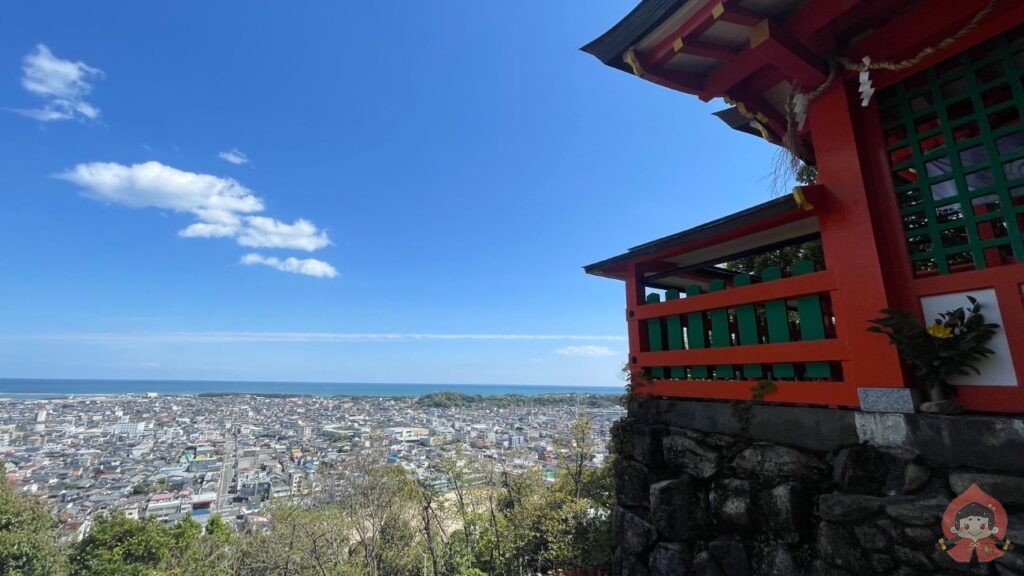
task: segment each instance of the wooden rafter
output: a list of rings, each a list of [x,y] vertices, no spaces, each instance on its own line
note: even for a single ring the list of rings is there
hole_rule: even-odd
[[[805,86],[817,86],[824,82],[826,77],[824,60],[811,52],[783,28],[768,19],[764,19],[751,30],[751,49],[767,62],[772,64]]]
[[[770,68],[765,68],[750,76],[742,85],[741,90],[747,93],[756,93],[763,94],[775,87],[779,84],[789,80],[781,71],[776,68],[772,67]]]
[[[698,94],[703,87],[704,76],[693,73],[670,70],[654,66],[649,62],[645,55],[634,50],[629,50],[623,56],[623,60],[632,68],[634,75],[665,87],[691,94]]]
[[[680,52],[679,46],[689,46],[717,21],[722,21],[740,24],[749,26],[753,24],[741,24],[748,21],[758,22],[763,16],[737,6],[738,2],[734,0],[721,0],[705,5],[676,29],[668,34],[645,54],[653,66],[662,66]]]
[[[795,37],[804,38],[817,32],[841,16],[860,6],[864,0],[810,0],[787,19],[784,26]]]
[[[683,54],[715,59],[726,63],[739,54],[739,51],[733,48],[709,43],[696,40],[678,40],[675,45],[674,48],[676,54]]]
[[[702,100],[707,101],[726,94],[735,86],[759,70],[766,66],[766,61],[749,48],[734,58],[730,66],[719,67],[709,74],[705,83],[704,89],[699,95]]]
[[[734,5],[727,6],[722,3],[718,4],[719,10],[716,19],[720,21],[747,27],[753,27],[760,21],[765,18],[765,15]]]
[[[787,76],[809,86],[816,86],[822,83],[826,78],[824,61],[815,55],[791,35],[782,27],[768,19],[764,19],[751,29],[749,48],[733,59],[731,66],[720,67],[709,75],[701,99],[708,100],[728,93],[736,86],[766,66],[779,69]]]

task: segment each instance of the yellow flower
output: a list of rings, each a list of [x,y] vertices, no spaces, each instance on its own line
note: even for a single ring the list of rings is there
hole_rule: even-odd
[[[927,331],[930,335],[936,338],[945,339],[953,337],[953,331],[949,328],[942,324],[936,323],[928,326]]]

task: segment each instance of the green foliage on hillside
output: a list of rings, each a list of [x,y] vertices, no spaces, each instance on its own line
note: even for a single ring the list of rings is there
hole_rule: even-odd
[[[211,518],[205,530],[189,516],[169,529],[152,519],[136,520],[127,518],[118,511],[99,518],[87,536],[70,550],[71,573],[78,576],[228,576],[234,573],[235,556],[231,550],[234,537],[229,527],[218,517]]]
[[[14,492],[6,481],[0,480],[0,574],[16,576],[60,576],[67,573],[66,559],[58,543],[55,523],[40,503]]]

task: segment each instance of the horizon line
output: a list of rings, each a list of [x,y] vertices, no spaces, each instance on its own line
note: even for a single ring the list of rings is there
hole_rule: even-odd
[[[569,384],[524,384],[480,383],[447,383],[425,382],[366,382],[344,381],[290,380],[226,380],[204,379],[163,379],[141,378],[79,378],[57,377],[16,377],[0,376],[0,382],[20,380],[41,381],[98,382],[132,382],[155,383],[186,383],[199,382],[233,384],[310,384],[333,385],[363,385],[402,386],[464,386],[499,387],[550,387],[573,388],[616,388],[621,385],[589,384],[585,385]]]
[[[603,335],[496,333],[370,333],[312,332],[208,331],[173,331],[169,332],[96,332],[33,334],[0,334],[0,339],[19,340],[82,341],[117,343],[139,341],[166,342],[205,343],[217,342],[292,343],[408,342],[417,341],[582,341],[620,342],[628,340],[626,336]]]

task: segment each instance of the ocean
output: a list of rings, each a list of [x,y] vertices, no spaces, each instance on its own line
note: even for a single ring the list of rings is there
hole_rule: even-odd
[[[347,383],[214,381],[192,380],[87,380],[65,379],[0,379],[0,398],[40,398],[76,395],[109,395],[157,393],[163,395],[193,395],[207,392],[280,393],[326,396],[339,395],[376,397],[419,396],[434,392],[447,391],[486,396],[515,394],[524,395],[587,393],[592,394],[622,394],[625,388],[617,386],[548,386],[514,385],[438,384],[393,384]]]

